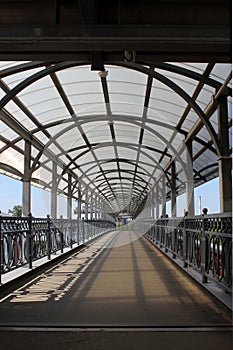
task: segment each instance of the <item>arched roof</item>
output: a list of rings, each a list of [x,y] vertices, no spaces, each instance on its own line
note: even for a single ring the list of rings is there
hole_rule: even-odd
[[[31,182],[46,189],[52,189],[52,163],[56,162],[58,166],[58,191],[67,195],[68,173],[72,175],[73,183],[73,197],[77,198],[77,180],[81,183],[82,187],[101,196],[113,212],[118,213],[126,210],[134,216],[150,191],[165,171],[167,178],[167,195],[169,196],[170,187],[169,180],[171,171],[170,167],[172,160],[176,158],[177,193],[183,193],[186,179],[185,170],[185,144],[189,139],[193,139],[193,156],[194,182],[196,186],[218,176],[218,167],[219,147],[217,114],[215,97],[221,94],[228,95],[229,133],[231,129],[231,64],[223,63],[162,63],[152,64],[148,62],[141,64],[120,61],[105,62],[104,71],[92,71],[89,62],[20,62],[0,62],[0,172],[19,179],[24,179],[24,140],[31,142]]]

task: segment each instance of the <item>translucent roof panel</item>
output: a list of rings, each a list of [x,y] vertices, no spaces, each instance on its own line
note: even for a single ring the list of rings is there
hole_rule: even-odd
[[[188,70],[192,71],[202,74],[206,68],[207,67],[207,63],[179,63],[169,62],[169,64],[180,67],[187,69],[190,69]]]
[[[208,130],[202,123],[197,109],[201,109],[203,117],[213,126],[214,132],[218,133],[218,115],[215,105],[210,115],[205,115],[208,106],[214,102],[213,97],[225,82],[228,102],[229,136],[231,132],[232,103],[231,98],[231,80],[226,81],[231,69],[231,64],[185,63],[154,63],[154,73],[149,62],[145,62],[143,66],[136,63],[128,64],[129,68],[122,68],[119,63],[115,65],[106,65],[104,72],[92,71],[90,65],[79,65],[74,62],[52,63],[50,67],[46,63],[18,62],[0,62],[0,70],[3,74],[2,85],[0,92],[0,104],[7,96],[11,97],[0,112],[0,172],[20,179],[24,172],[25,140],[30,141],[32,162],[38,157],[37,168],[32,175],[34,183],[46,189],[51,190],[53,162],[58,162],[58,177],[64,171],[57,190],[64,195],[67,190],[68,171],[72,176],[72,181],[82,183],[82,187],[89,191],[93,190],[102,197],[117,211],[123,211],[127,205],[137,211],[147,194],[164,171],[170,176],[170,161],[175,158],[177,175],[177,194],[184,191],[186,155],[186,136],[193,140],[193,146],[195,186],[218,176],[218,158],[214,143]],[[25,86],[15,95],[13,89],[17,86]],[[48,74],[40,78],[40,74],[46,70]],[[24,67],[23,71],[17,72],[18,67]],[[139,71],[147,69],[148,75]],[[49,72],[47,67],[54,70]]]
[[[4,135],[4,137],[10,140],[12,140],[16,138],[18,136],[16,132],[14,132],[11,128],[7,127],[5,123],[1,122],[1,119],[0,121],[0,134],[3,135]],[[0,113],[0,120],[1,118],[1,111]]]
[[[19,121],[22,125],[26,125],[29,130],[33,130],[35,127],[35,123],[23,112],[22,111],[13,101],[10,101],[5,109],[6,110],[10,113],[13,114],[17,121]]]
[[[232,65],[230,64],[226,64],[220,63],[215,65],[210,75],[210,77],[214,79],[223,83],[226,79],[231,71],[232,67]]]
[[[171,72],[165,72],[162,70],[156,69],[156,73],[157,72],[164,75],[165,76],[174,83],[189,94],[190,96],[193,95],[197,85],[197,81],[193,79],[188,78],[190,77],[183,76],[179,74]]]
[[[12,167],[16,169],[23,174],[24,170],[23,164],[24,160],[23,154],[18,153],[15,149],[9,148],[8,147],[1,155],[1,159],[0,157],[1,162]]]
[[[3,79],[3,80],[11,90],[13,88],[22,82],[26,79],[30,77],[45,68],[44,66],[40,68],[37,68],[23,71],[18,73],[12,74],[4,78]]]
[[[182,128],[187,131],[191,129],[196,122],[200,119],[196,112],[192,109],[191,108],[187,116],[182,125]]]
[[[156,109],[156,103],[155,103],[158,99],[158,103],[157,107],[161,109],[159,110],[170,112],[170,114],[174,114],[174,116],[180,116],[181,114],[184,110],[187,105],[186,101],[172,90],[163,84],[157,81],[154,81],[153,84],[151,92],[151,98],[154,99],[149,106],[150,106]],[[166,120],[165,116],[161,113],[163,120]],[[173,125],[174,125],[177,120],[174,117]],[[171,120],[168,121],[171,123]]]
[[[126,123],[115,122],[114,124],[114,128],[117,142],[123,142],[138,143],[140,128],[132,123],[130,123],[124,122]]]

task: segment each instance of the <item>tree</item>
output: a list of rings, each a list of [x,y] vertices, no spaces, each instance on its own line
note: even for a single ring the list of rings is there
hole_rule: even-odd
[[[12,208],[14,209],[9,209],[8,212],[8,214],[12,214],[10,215],[17,217],[22,217],[22,206],[20,205],[16,205]]]

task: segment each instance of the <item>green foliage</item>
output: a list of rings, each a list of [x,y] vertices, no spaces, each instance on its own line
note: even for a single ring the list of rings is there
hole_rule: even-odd
[[[10,215],[17,217],[22,217],[22,206],[20,205],[16,205],[12,208],[14,209],[9,209],[8,212],[8,214],[12,214]]]

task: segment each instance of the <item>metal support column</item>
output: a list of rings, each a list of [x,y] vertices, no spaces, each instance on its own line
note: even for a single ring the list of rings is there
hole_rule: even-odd
[[[91,192],[90,199],[90,221],[91,219],[90,226],[90,234],[92,239],[94,232],[93,227],[94,229],[93,224],[93,220],[92,222],[93,218],[93,192]]]
[[[88,191],[86,188],[85,197],[85,220],[88,220]]]
[[[102,199],[100,202],[100,219],[105,220],[105,207],[104,202]]]
[[[68,219],[72,219],[72,178],[71,174],[68,174],[68,189],[67,206],[67,217]]]
[[[31,211],[31,185],[30,176],[31,156],[31,143],[27,141],[25,141],[25,145],[24,162],[24,175],[23,180],[22,199],[22,214],[23,216],[27,216]]]
[[[174,160],[171,165],[171,215],[172,217],[176,217],[177,216],[177,212],[176,195],[176,166]]]
[[[82,183],[78,182],[78,194],[77,209],[77,218],[80,219],[81,219],[81,205],[82,201],[81,190],[81,184]]]
[[[220,143],[221,156],[219,158],[219,180],[220,202],[220,212],[231,212],[232,208],[232,173],[231,175],[232,168],[232,164],[230,156],[229,136],[228,127],[228,114],[227,97],[223,96],[219,98],[218,111],[218,135]]]
[[[186,210],[188,211],[188,215],[190,216],[194,216],[194,190],[193,171],[193,155],[192,144],[192,140],[191,140],[186,143],[186,162],[187,166],[186,171],[187,169],[186,189]]]
[[[53,161],[52,166],[52,183],[51,200],[51,218],[56,219],[57,217],[57,163]]]
[[[95,197],[95,219],[98,219],[97,209],[98,203],[98,199],[96,194]]]
[[[166,178],[165,174],[164,173],[162,177],[161,188],[161,198],[162,210],[161,215],[162,217],[166,217],[166,180],[165,182]]]
[[[90,201],[90,218],[92,221],[93,217],[93,199],[94,195],[93,197],[93,192],[91,192]]]
[[[157,181],[155,189],[156,192],[155,192],[156,208],[156,215],[155,213],[157,220],[159,217],[159,201],[160,203],[159,198],[159,185]]]
[[[153,187],[151,195],[152,203],[152,218],[154,222],[155,216],[155,190]]]

